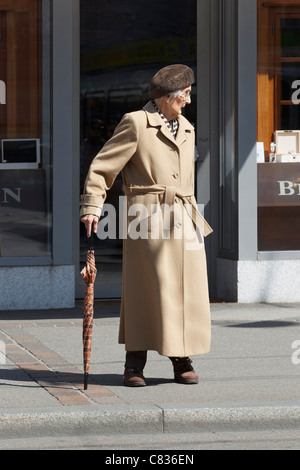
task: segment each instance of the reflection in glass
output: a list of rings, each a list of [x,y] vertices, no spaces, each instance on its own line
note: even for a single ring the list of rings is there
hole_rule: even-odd
[[[287,17],[281,19],[281,57],[300,57],[300,18],[285,18]]]
[[[293,105],[290,105],[282,106],[281,111],[281,129],[284,130],[295,130],[300,129],[300,112],[299,108],[296,107],[298,106],[291,104]]]
[[[52,169],[51,134],[51,0],[18,0],[18,2],[7,0],[7,9],[0,11],[0,80],[6,81],[6,105],[1,105],[0,122],[0,139],[2,144],[0,154],[0,254],[1,258],[20,257],[52,257]]]

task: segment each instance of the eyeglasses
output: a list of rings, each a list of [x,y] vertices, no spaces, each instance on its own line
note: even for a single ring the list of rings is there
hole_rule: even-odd
[[[182,99],[186,101],[191,101],[191,92],[189,91],[185,92],[181,91],[178,96]]]
[[[181,90],[174,92],[171,94],[175,97],[178,97],[183,100],[189,102],[191,102],[191,91],[187,91],[185,92]]]

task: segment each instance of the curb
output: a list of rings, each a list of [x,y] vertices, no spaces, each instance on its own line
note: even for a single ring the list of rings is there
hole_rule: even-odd
[[[8,412],[0,416],[0,439],[24,437],[76,436],[83,435],[112,434],[188,433],[196,433],[218,431],[227,431],[281,429],[300,428],[300,406],[296,405],[264,406],[200,407],[196,405],[187,406],[179,405],[168,406],[146,405],[114,405],[87,409],[78,407],[64,411],[45,410],[41,412]]]
[[[208,407],[210,408],[164,409],[164,432],[189,432],[198,433],[196,432],[245,431],[256,430],[300,428],[300,406],[254,406],[242,407],[238,406],[228,407],[221,406],[216,408]]]

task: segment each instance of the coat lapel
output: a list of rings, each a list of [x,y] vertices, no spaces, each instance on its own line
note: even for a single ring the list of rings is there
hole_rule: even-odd
[[[178,147],[180,147],[190,136],[193,129],[193,126],[182,116],[178,116],[178,122],[179,124],[177,136],[175,142]]]
[[[164,123],[159,115],[153,106],[151,102],[148,102],[144,109],[148,118],[148,122],[150,126],[160,128],[160,132],[174,145],[179,148],[189,137],[193,128],[193,127],[183,116],[178,116],[178,121],[179,125],[176,140],[172,135],[166,124]]]

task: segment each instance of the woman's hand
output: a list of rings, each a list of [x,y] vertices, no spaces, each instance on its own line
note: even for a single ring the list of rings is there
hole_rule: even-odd
[[[97,226],[100,218],[94,215],[86,215],[81,218],[81,222],[84,223],[85,226],[87,231],[87,237],[90,238],[92,229],[95,234],[97,230]]]

